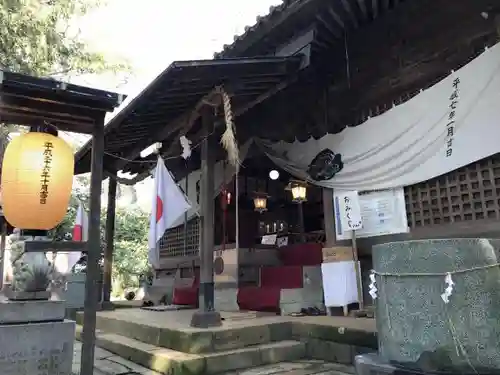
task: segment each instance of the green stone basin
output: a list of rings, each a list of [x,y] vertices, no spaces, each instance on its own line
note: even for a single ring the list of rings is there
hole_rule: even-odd
[[[373,267],[376,272],[376,285],[377,289],[376,312],[379,347],[379,353],[383,358],[392,362],[407,364],[429,371],[465,371],[473,373],[482,369],[500,369],[500,271],[497,265],[499,261],[500,239],[440,239],[389,243],[373,247]],[[444,275],[451,271],[454,288],[447,304],[440,298],[446,287]],[[414,275],[418,273],[440,275]],[[460,272],[472,268],[479,269]]]

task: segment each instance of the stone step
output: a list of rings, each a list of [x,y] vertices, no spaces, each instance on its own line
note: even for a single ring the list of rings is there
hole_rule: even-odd
[[[235,349],[210,353],[196,354],[186,353],[156,346],[114,333],[108,333],[97,329],[96,334],[96,345],[117,355],[140,365],[163,374],[174,375],[181,375],[188,374],[193,375],[216,374],[270,364],[301,359],[305,357],[306,351],[305,343],[289,340],[250,346],[242,349]],[[82,327],[78,325],[76,331],[76,336],[79,341],[81,337]]]
[[[355,371],[353,367],[317,360],[303,360],[283,362],[273,364],[260,366],[242,370],[227,372],[221,375],[354,375]]]
[[[181,328],[170,328],[149,322],[142,321],[138,322],[122,319],[118,319],[113,316],[106,316],[106,314],[97,314],[96,328],[106,333],[115,334],[158,347],[166,348],[182,352],[195,354],[219,352],[228,350],[241,349],[251,346],[287,340],[292,337],[290,324],[281,322],[274,322],[266,325],[233,327],[220,330],[196,330]],[[78,313],[76,317],[77,324],[83,325],[83,313]]]

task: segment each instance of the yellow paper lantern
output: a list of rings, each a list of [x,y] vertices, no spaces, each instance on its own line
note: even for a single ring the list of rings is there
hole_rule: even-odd
[[[71,147],[62,139],[50,134],[39,132],[31,132],[14,138],[8,145],[3,158],[1,184],[3,212],[6,219],[12,226],[23,229],[50,230],[60,223],[66,214],[71,193],[74,167],[74,156]]]

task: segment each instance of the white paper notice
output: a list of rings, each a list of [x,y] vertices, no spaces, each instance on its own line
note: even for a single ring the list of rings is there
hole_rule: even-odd
[[[356,274],[354,265],[354,261],[344,261],[340,262],[323,263],[321,266],[323,283],[323,287],[325,306],[330,307],[335,307],[344,306],[349,304],[358,302],[358,296],[356,278]]]
[[[273,235],[266,235],[262,237],[261,244],[266,245],[274,245],[276,244],[277,236],[276,234],[271,234]]]
[[[361,229],[356,230],[356,237],[360,238],[367,237],[408,232],[405,201],[403,188],[396,189],[377,191],[360,194],[358,199],[360,207],[363,226]],[[335,209],[336,236],[338,240],[342,240],[351,239],[352,236],[350,228],[344,226],[342,219],[343,212],[341,206],[341,201],[345,193],[339,191],[335,193],[334,201]]]
[[[345,192],[338,196],[340,209],[340,218],[342,227],[347,231],[359,230],[363,227],[362,220],[361,212],[358,193],[357,191],[348,191],[350,192]]]

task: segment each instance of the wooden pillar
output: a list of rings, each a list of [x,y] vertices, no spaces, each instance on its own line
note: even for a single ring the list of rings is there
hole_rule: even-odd
[[[116,202],[117,180],[109,176],[107,213],[105,231],[106,245],[104,256],[104,266],[103,285],[102,300],[103,304],[109,303],[110,299],[112,280],[112,270],[114,246],[115,221],[116,211]]]
[[[304,217],[303,208],[303,204],[302,202],[298,202],[297,204],[298,210],[298,226],[300,239],[301,243],[305,243],[306,241],[305,232]]]
[[[1,236],[0,241],[0,290],[3,289],[4,274],[5,264],[5,255],[6,243],[7,227],[7,223],[4,217],[0,217],[1,234],[0,235]]]
[[[333,189],[323,188],[322,190],[323,204],[324,222],[324,226],[326,241],[325,246],[330,247],[335,246],[336,242],[335,214],[334,209],[334,193]]]
[[[88,241],[86,245],[87,255],[87,268],[85,288],[84,317],[83,322],[81,364],[80,374],[94,374],[94,361],[96,318],[96,312],[98,304],[98,293],[99,291],[98,282],[101,276],[100,263],[101,252],[100,229],[101,199],[101,186],[103,178],[104,131],[104,116],[96,121],[92,136],[91,161],[90,204]]]
[[[205,138],[202,144],[201,155],[201,200],[200,198],[201,210],[200,273],[200,307],[198,311],[193,314],[191,326],[199,328],[207,328],[221,325],[221,318],[219,313],[215,311],[214,300],[214,277],[213,273],[214,261],[214,180],[215,155],[217,143],[213,134],[214,122],[214,108],[209,106],[205,106],[202,111],[202,121],[203,133]]]

